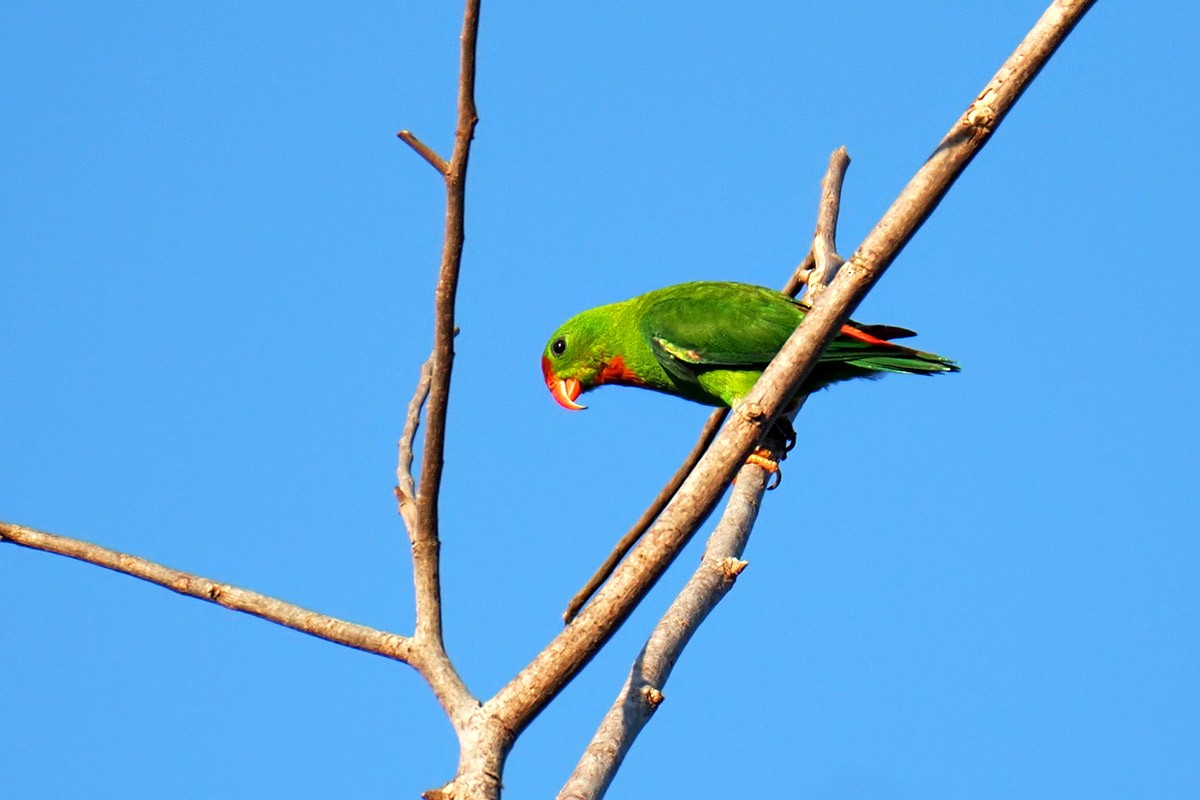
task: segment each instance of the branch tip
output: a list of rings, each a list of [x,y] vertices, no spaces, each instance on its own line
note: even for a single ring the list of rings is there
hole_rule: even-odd
[[[408,638],[328,616],[275,598],[178,570],[138,557],[116,551],[88,542],[0,521],[0,540],[29,548],[72,558],[149,582],[183,595],[214,603],[231,610],[245,613],[341,645],[412,664],[412,642]]]
[[[431,148],[424,144],[421,140],[408,130],[400,130],[396,135],[439,172],[444,177],[448,175],[450,168],[447,162],[443,159]]]
[[[821,197],[819,202],[816,226],[811,251],[813,258],[813,268],[803,277],[806,284],[805,301],[811,304],[832,280],[844,263],[844,259],[836,251],[836,232],[840,208],[841,194],[845,176],[850,160],[845,147],[841,146],[831,154],[826,172],[821,182]]]

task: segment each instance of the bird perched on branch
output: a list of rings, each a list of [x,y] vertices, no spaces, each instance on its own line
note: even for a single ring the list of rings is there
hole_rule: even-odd
[[[551,337],[542,354],[542,369],[545,383],[556,401],[566,409],[579,410],[578,396],[606,383],[645,388],[713,406],[735,406],[748,392],[806,314],[808,305],[769,288],[730,282],[693,282],[662,288],[625,301],[587,310],[569,319]],[[924,375],[960,371],[951,359],[896,344],[889,340],[915,336],[914,332],[900,327],[851,323],[843,325],[797,393],[797,398],[837,382],[860,377],[877,378],[888,372]]]

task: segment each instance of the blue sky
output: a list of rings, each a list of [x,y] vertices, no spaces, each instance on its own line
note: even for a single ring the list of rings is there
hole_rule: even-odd
[[[961,375],[844,385],[815,397],[798,421],[802,443],[760,516],[740,582],[690,645],[609,797],[1193,797],[1200,793],[1200,552],[1194,335],[1198,114],[1192,93],[1200,10],[1100,1],[855,316],[918,329],[920,345],[960,360]],[[441,181],[393,135],[404,126],[448,155],[461,9],[457,4],[43,4],[0,10],[6,124],[0,130],[0,366],[6,379],[0,435],[0,518],[89,540],[367,624],[407,632],[413,618],[407,543],[391,493],[402,413],[430,344],[431,299],[443,214]],[[485,4],[480,38],[477,141],[473,152],[443,515],[447,644],[475,694],[490,696],[558,631],[560,609],[676,466],[708,412],[675,399],[618,388],[597,392],[582,415],[559,410],[542,385],[537,359],[548,333],[575,311],[688,279],[717,278],[780,285],[808,247],[819,179],[835,146],[851,152],[839,243],[851,251],[1044,8],[1044,0],[948,4],[848,3]],[[1,547],[0,712],[8,736],[0,758],[5,794],[21,798],[198,796],[411,797],[454,773],[454,736],[413,671],[62,558]],[[699,556],[697,541],[598,659],[523,736],[508,762],[506,798],[548,798],[567,776],[647,633]]]

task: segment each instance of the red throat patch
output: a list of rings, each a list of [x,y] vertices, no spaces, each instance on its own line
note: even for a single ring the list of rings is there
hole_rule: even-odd
[[[631,386],[640,386],[644,384],[639,376],[627,367],[622,356],[615,356],[605,363],[596,375],[595,385],[612,384]]]

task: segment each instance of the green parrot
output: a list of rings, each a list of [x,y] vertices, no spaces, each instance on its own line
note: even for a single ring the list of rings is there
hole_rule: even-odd
[[[574,316],[553,333],[542,354],[544,381],[556,401],[567,410],[586,408],[576,402],[581,394],[605,384],[641,387],[713,406],[735,406],[750,390],[762,372],[804,318],[808,305],[769,288],[731,282],[693,282],[662,288],[622,302],[597,307]],[[859,377],[876,378],[889,372],[925,375],[959,371],[958,364],[944,357],[895,344],[888,340],[916,335],[903,327],[851,323],[843,326],[797,393],[797,398],[837,382]]]

